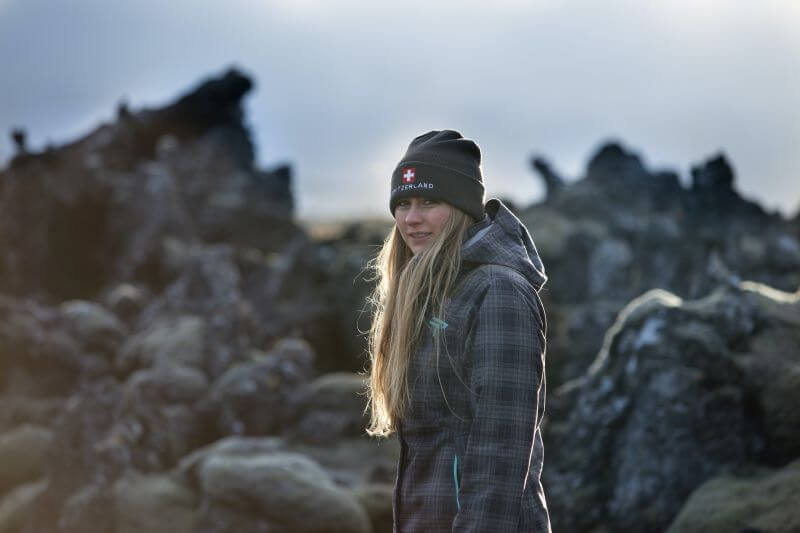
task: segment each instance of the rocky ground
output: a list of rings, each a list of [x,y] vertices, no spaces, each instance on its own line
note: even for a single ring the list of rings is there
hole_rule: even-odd
[[[380,221],[308,230],[293,219],[290,168],[257,169],[240,102],[253,85],[242,73],[232,71],[202,83],[162,109],[131,110],[121,105],[116,120],[67,145],[29,154],[18,131],[19,151],[0,178],[0,533],[93,532],[390,532],[391,493],[397,449],[394,439],[376,441],[364,435],[363,329],[369,325],[367,262],[389,227]],[[544,201],[516,210],[533,234],[550,278],[542,294],[548,313],[548,404],[544,482],[555,531],[798,531],[800,515],[794,502],[800,486],[800,415],[795,407],[800,389],[800,212],[789,220],[739,196],[731,164],[720,154],[691,169],[691,184],[683,186],[674,172],[652,171],[623,146],[608,143],[597,151],[580,179],[564,179],[541,157],[531,163],[548,188]]]

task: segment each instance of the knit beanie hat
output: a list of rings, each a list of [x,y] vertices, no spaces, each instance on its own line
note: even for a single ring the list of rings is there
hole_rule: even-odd
[[[393,216],[398,202],[402,198],[417,196],[440,200],[458,208],[470,215],[477,221],[484,218],[484,187],[482,178],[480,149],[474,141],[465,138],[458,132],[451,130],[429,131],[415,138],[410,144],[406,153],[393,172],[391,181],[390,210]]]

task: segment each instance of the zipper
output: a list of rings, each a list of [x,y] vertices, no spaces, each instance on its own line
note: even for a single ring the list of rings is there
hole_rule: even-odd
[[[453,470],[454,481],[455,491],[455,496],[457,508],[460,512],[459,491],[458,466],[458,455],[454,453]]]

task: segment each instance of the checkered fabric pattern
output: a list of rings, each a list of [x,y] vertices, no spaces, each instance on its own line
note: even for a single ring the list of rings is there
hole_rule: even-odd
[[[527,229],[496,199],[486,205],[489,217],[475,227],[463,251],[464,265],[462,280],[448,304],[446,317],[432,317],[431,327],[413,357],[409,371],[411,406],[399,425],[401,454],[394,496],[395,532],[550,532],[550,522],[540,479],[543,457],[540,427],[545,405],[546,316],[537,292],[547,279]],[[443,340],[440,358],[435,357],[433,334],[438,328]]]

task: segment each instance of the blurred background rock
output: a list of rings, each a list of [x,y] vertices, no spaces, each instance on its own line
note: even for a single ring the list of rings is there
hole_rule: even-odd
[[[10,133],[19,148],[0,178],[0,532],[382,532],[391,530],[391,491],[398,448],[394,439],[375,441],[364,434],[364,335],[370,321],[368,264],[391,226],[389,219],[313,222],[297,220],[291,167],[258,168],[241,104],[254,81],[233,69],[204,81],[164,107],[118,109],[118,117],[74,141],[39,151],[28,148],[20,131]],[[675,173],[649,169],[639,155],[618,141],[598,146],[581,176],[565,176],[541,154],[530,161],[547,195],[532,205],[511,204],[533,234],[550,278],[542,293],[548,313],[546,460],[544,483],[555,531],[797,531],[800,515],[790,501],[799,486],[800,420],[794,407],[800,386],[800,214],[789,218],[740,196],[729,156],[716,152],[691,169],[691,184],[683,186]]]

